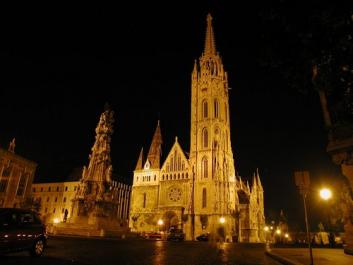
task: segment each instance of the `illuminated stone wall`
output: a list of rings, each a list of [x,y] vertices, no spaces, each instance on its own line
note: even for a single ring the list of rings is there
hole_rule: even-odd
[[[14,153],[14,149],[5,150],[0,148],[0,207],[18,208],[23,207],[30,207],[31,188],[34,177],[37,164],[20,156]]]

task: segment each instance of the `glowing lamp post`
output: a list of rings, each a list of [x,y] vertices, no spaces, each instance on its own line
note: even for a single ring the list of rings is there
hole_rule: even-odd
[[[332,193],[330,189],[326,188],[322,188],[324,189],[321,189],[319,193],[321,198],[326,201],[330,199],[332,197]]]
[[[225,222],[225,218],[224,217],[220,217],[219,222],[222,224],[226,223]]]
[[[54,224],[58,224],[60,222],[58,218],[54,218],[53,221]]]
[[[164,221],[161,219],[159,219],[157,223],[160,227],[161,226],[164,224]]]

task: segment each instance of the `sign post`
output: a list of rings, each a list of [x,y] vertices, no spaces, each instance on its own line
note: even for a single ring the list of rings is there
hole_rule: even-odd
[[[306,197],[309,191],[310,183],[310,176],[308,171],[299,171],[295,172],[295,182],[297,187],[298,185],[300,193],[303,197],[304,208],[305,218],[307,237],[308,242],[310,257],[310,265],[314,265],[313,258],[311,242],[309,227],[308,214],[307,215]]]

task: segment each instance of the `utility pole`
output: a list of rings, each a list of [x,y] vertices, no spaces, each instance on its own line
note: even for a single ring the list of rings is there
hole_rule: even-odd
[[[310,265],[314,265],[313,258],[312,250],[310,233],[308,217],[306,201],[306,197],[309,191],[310,183],[310,176],[308,171],[299,171],[295,172],[295,182],[297,187],[298,185],[300,193],[303,197],[305,219],[307,236],[310,258]]]

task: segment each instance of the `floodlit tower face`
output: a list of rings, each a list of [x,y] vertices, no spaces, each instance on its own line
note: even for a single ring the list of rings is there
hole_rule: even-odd
[[[207,15],[207,26],[204,51],[198,61],[195,61],[194,68],[192,73],[191,92],[191,129],[190,160],[193,174],[195,181],[195,214],[227,214],[234,206],[234,190],[232,185],[235,181],[235,173],[233,156],[231,147],[230,134],[228,86],[227,74],[224,70],[221,58],[216,50],[212,21],[211,15]]]

